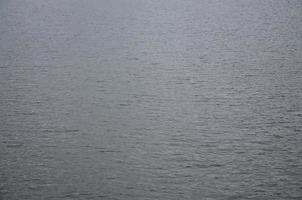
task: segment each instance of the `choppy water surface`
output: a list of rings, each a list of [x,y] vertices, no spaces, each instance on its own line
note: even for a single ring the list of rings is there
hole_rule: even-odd
[[[130,199],[193,199],[221,200],[230,199],[302,199],[302,2],[298,0],[176,0],[55,0],[47,1],[25,0],[0,0],[0,199]]]

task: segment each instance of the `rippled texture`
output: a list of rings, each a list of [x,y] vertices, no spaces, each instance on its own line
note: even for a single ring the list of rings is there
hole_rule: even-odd
[[[302,199],[302,4],[299,0],[94,0],[87,1],[74,0],[0,0],[0,199],[114,199],[123,200],[160,199],[171,200],[180,199],[205,200],[264,199],[280,200],[289,199]]]

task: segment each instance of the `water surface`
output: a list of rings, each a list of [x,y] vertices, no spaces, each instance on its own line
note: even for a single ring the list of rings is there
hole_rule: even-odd
[[[182,199],[199,200],[268,199],[277,200],[302,199],[302,4],[300,0],[125,0],[58,0],[46,1],[24,0],[0,0],[0,199],[107,199],[123,200],[160,199],[171,200]]]

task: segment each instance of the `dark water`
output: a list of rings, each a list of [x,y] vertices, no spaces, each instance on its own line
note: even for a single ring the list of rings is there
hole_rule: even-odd
[[[162,199],[166,200],[187,199],[197,200],[270,199],[274,200],[302,199],[302,2],[298,0],[94,0],[87,1],[74,0],[0,0],[0,199],[28,199],[32,200],[51,199],[116,199],[121,200]]]

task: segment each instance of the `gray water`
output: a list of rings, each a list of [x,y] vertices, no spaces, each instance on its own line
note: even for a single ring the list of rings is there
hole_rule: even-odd
[[[0,0],[0,200],[79,199],[132,200],[151,199],[225,200],[242,199],[277,200],[302,199],[302,2],[298,0],[94,0],[87,1],[74,0]]]

